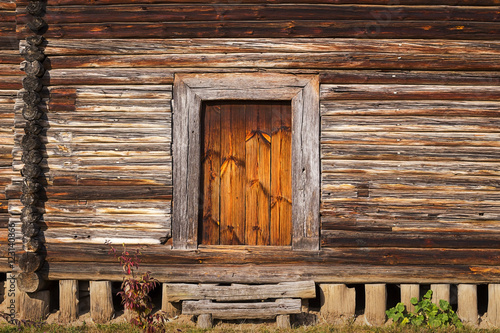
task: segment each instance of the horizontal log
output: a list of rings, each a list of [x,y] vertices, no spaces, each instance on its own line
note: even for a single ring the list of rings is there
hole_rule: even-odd
[[[192,72],[234,72],[236,68],[224,67],[208,68],[204,67],[196,68],[186,68],[173,67],[169,68],[102,68],[52,69],[49,76],[45,77],[44,84],[62,85],[73,84],[97,85],[108,84],[172,84],[174,73]],[[320,74],[321,83],[375,83],[426,84],[449,85],[495,85],[500,83],[500,75],[495,72],[457,72],[401,71],[349,70],[331,70],[321,69]],[[318,73],[318,69],[276,69],[268,68],[267,71],[273,71],[310,74]],[[241,68],[237,71],[255,71],[255,68]]]
[[[322,160],[322,173],[332,173],[355,174],[361,177],[365,176],[372,177],[383,174],[410,173],[416,172],[423,177],[427,174],[441,174],[449,176],[455,175],[462,177],[470,176],[471,177],[478,176],[491,177],[494,181],[495,177],[500,176],[500,172],[497,167],[496,163],[477,162],[471,161],[472,162],[447,163],[428,161],[429,162],[413,161],[402,161],[395,163],[391,161],[349,160]]]
[[[284,53],[274,52],[248,53],[188,54],[107,55],[55,56],[50,57],[50,65],[52,69],[90,68],[151,67],[177,67],[181,68],[196,67],[226,67],[249,68],[259,67],[263,68],[342,69],[350,68],[355,69],[414,70],[499,70],[500,66],[495,61],[499,56],[495,54],[478,54],[471,56],[466,53],[446,55],[440,54],[407,54],[364,52],[347,52],[334,52]]]
[[[333,132],[329,135],[335,135],[335,132],[381,132],[385,133],[390,132],[454,132],[450,135],[457,135],[456,132],[495,133],[499,132],[500,117],[473,117],[469,116],[459,117],[431,116],[425,116],[419,117],[394,115],[392,116],[376,117],[354,116],[349,117],[331,116],[323,116],[321,120],[322,132]],[[468,135],[459,133],[458,135]]]
[[[345,145],[349,144],[372,145],[374,150],[378,146],[400,146],[404,148],[406,146],[413,146],[416,150],[425,148],[431,151],[435,149],[447,150],[451,147],[457,148],[457,153],[464,147],[500,147],[497,133],[465,132],[407,132],[403,131],[399,132],[372,132],[370,127],[365,131],[322,131],[320,143],[326,146],[334,146],[339,145],[340,149]],[[332,125],[329,124],[324,126],[337,126],[336,121],[338,117],[327,119],[325,115],[325,122],[330,120]],[[397,124],[402,126],[404,131],[405,118],[399,118],[403,121]],[[483,118],[487,121],[491,122],[493,118]],[[457,130],[464,128],[457,124]],[[379,121],[374,121],[376,127]],[[342,128],[343,124],[338,126]],[[391,121],[389,120],[389,126]],[[427,117],[424,122],[428,119]]]
[[[492,198],[496,196],[495,191],[500,191],[500,184],[497,179],[490,177],[458,176],[451,174],[432,172],[423,173],[399,172],[394,169],[392,175],[390,172],[378,174],[374,172],[365,174],[327,173],[322,175],[322,194],[326,197],[330,196],[339,197],[339,193],[349,194],[351,196],[356,197],[361,188],[368,190],[371,197],[390,194],[397,196],[401,195],[405,196],[412,195],[416,198],[420,197],[431,196],[462,198],[471,197],[481,200],[491,195]]]
[[[325,84],[321,86],[320,97],[323,100],[427,100],[462,100],[485,101],[496,101],[500,100],[500,88],[496,86],[484,86],[480,87],[474,86],[442,86],[420,85],[329,85]]]
[[[69,98],[67,97],[83,99],[85,98],[94,99],[98,98],[139,99],[150,99],[159,100],[163,99],[170,100],[172,97],[172,85],[138,85],[116,86],[85,86],[87,85],[79,87],[51,86],[48,89],[51,99],[58,98]]]
[[[438,101],[440,100],[430,101],[400,100],[388,101],[362,101],[357,100],[353,101],[347,100],[325,100],[320,103],[321,116],[410,116],[414,117],[418,116],[463,117],[469,116],[480,117],[499,117],[500,113],[497,102],[483,101]]]
[[[47,248],[51,244],[73,244],[79,242],[92,246],[99,245],[109,241],[114,244],[123,244],[148,245],[160,244],[162,240],[170,238],[171,234],[170,228],[164,225],[163,229],[149,229],[149,227],[142,227],[136,226],[135,228],[107,227],[95,227],[87,228],[81,227],[49,228],[43,231],[44,243]]]
[[[81,127],[128,128],[143,128],[145,129],[171,126],[171,114],[160,109],[160,113],[154,114],[141,112],[125,113],[127,106],[125,104],[123,112],[88,112],[84,113],[68,112],[55,112],[51,109],[51,113],[46,116],[50,119],[39,121],[39,124],[44,127],[50,126],[52,130],[66,130],[69,128]],[[16,114],[16,121],[19,127],[24,120],[22,115]],[[133,111],[133,106],[129,101],[128,109]],[[121,111],[118,102],[115,108]]]
[[[116,186],[159,186],[172,183],[172,174],[166,170],[160,173],[154,171],[134,170],[134,174],[132,175],[126,170],[116,171],[118,170],[101,170],[97,173],[92,171],[79,171],[76,173],[69,171],[57,171],[51,170],[50,178],[46,181],[49,185],[60,186]]]
[[[213,318],[226,319],[226,320],[243,319],[269,319],[274,318],[278,315],[291,314],[296,314],[301,313],[301,299],[280,299],[272,302],[236,303],[217,303],[209,301],[184,301],[182,304],[182,313],[190,315],[211,314]]]
[[[396,38],[441,39],[496,40],[495,36],[500,33],[500,24],[496,22],[456,21],[436,21],[431,24],[427,21],[415,21],[410,23],[403,21],[390,21],[386,22],[349,20],[327,21],[301,20],[293,21],[222,21],[143,23],[112,23],[104,25],[99,23],[92,23],[86,24],[86,29],[81,29],[81,24],[51,24],[44,36],[48,38],[81,38],[85,39],[94,38],[199,38],[235,38],[250,37],[257,38],[308,37],[331,38]],[[23,25],[17,25],[17,35],[20,40],[32,32]]]
[[[347,265],[289,264],[274,264],[266,265],[243,264],[239,265],[195,265],[191,266],[171,264],[153,265],[141,264],[139,272],[151,271],[160,282],[201,283],[277,283],[287,281],[294,281],[313,280],[317,283],[430,283],[438,282],[457,283],[496,283],[500,277],[500,270],[495,266],[465,265],[426,265],[406,265],[390,266],[345,264]],[[71,279],[90,280],[106,280],[123,281],[123,275],[120,264],[71,262],[57,263],[52,261],[47,277],[51,280]]]
[[[327,20],[337,21],[346,20],[365,20],[371,22],[378,20],[379,24],[386,24],[393,21],[417,21],[469,21],[498,22],[497,7],[430,6],[422,7],[393,5],[389,7],[373,5],[369,6],[357,5],[296,4],[293,6],[268,4],[264,6],[243,4],[191,5],[187,4],[180,6],[175,4],[149,5],[130,4],[126,6],[107,6],[105,12],[86,6],[74,7],[48,6],[44,19],[52,24],[97,23],[104,23],[109,24],[109,18],[113,17],[113,22],[149,22],[202,21],[229,21],[314,20],[318,21]],[[21,7],[18,11],[17,24],[28,24],[30,17],[26,10]],[[2,18],[6,21],[14,21],[11,13]]]
[[[168,302],[175,302],[187,300],[214,300],[220,302],[251,300],[263,300],[273,298],[315,298],[316,294],[314,281],[301,281],[299,282],[286,282],[270,285],[248,285],[234,284],[229,286],[211,285],[179,284],[166,284],[167,298]]]
[[[475,233],[438,232],[430,233],[414,231],[404,232],[388,232],[367,230],[366,231],[326,230],[322,230],[321,237],[321,245],[324,247],[380,247],[419,248],[433,248],[437,247],[448,248],[491,248],[500,242],[500,233],[485,233],[473,232]]]
[[[500,208],[495,201],[474,201],[446,199],[438,199],[434,200],[431,198],[421,199],[389,197],[373,198],[337,198],[331,197],[323,200],[321,207],[322,220],[328,220],[337,225],[343,221],[347,224],[359,221],[378,221],[386,223],[392,222],[396,228],[398,221],[429,222],[450,222],[449,228],[455,230],[481,229],[495,232],[499,229],[496,223]]]
[[[329,144],[322,143],[321,152],[322,159],[375,160],[381,160],[404,161],[412,160],[429,161],[477,161],[494,162],[500,160],[500,152],[498,148],[484,147],[465,148],[459,147],[429,147],[378,145],[359,145],[355,147],[351,145]]]
[[[129,128],[70,128],[66,128],[61,130],[48,128],[44,130],[40,138],[42,143],[93,143],[123,143],[128,142],[132,144],[140,143],[165,144],[171,142],[171,128],[168,126],[144,129],[140,128],[133,129]],[[15,137],[16,142],[19,142],[23,135],[20,128]],[[15,124],[20,127],[22,124]]]
[[[257,53],[318,53],[331,52],[384,53],[396,55],[429,55],[433,54],[448,55],[454,54],[464,56],[465,51],[469,56],[475,55],[500,54],[500,43],[496,41],[481,42],[483,41],[423,40],[397,39],[341,39],[317,38],[313,39],[295,38],[282,39],[276,38],[257,39],[253,38],[230,39],[226,38],[209,38],[205,39],[193,38],[185,39],[179,38],[169,39],[71,39],[51,39],[50,43],[44,46],[44,52],[47,56],[86,55],[113,55],[134,54],[138,55],[155,54],[192,54]],[[20,48],[21,52],[26,46],[27,42],[20,40]]]
[[[291,250],[283,247],[276,249],[269,247],[244,247],[198,248],[197,251],[170,250],[164,245],[152,245],[142,250],[141,263],[146,264],[159,264],[167,262],[171,264],[200,265],[207,265],[212,264],[223,265],[252,263],[258,265],[273,264],[315,264],[343,265],[350,264],[390,265],[499,265],[499,260],[495,246],[485,249],[423,248],[367,247],[353,248],[324,248],[319,251],[303,251]],[[78,260],[82,262],[108,262],[113,260],[107,254],[107,246],[103,244],[105,239],[102,235],[90,244],[77,244],[84,242],[69,239],[62,244],[56,244],[56,238],[52,236],[47,244],[47,262],[69,262]],[[78,232],[83,235],[93,231],[79,229]],[[76,230],[67,229],[70,234]],[[44,233],[53,232],[48,228]],[[102,243],[96,241],[102,239]],[[407,237],[411,238],[411,234]]]
[[[45,150],[41,153],[42,156],[51,158],[63,156],[84,157],[82,156],[95,157],[121,157],[126,159],[135,156],[137,157],[147,155],[151,157],[156,155],[160,164],[164,163],[164,157],[170,156],[170,147],[169,143],[158,144],[150,143],[129,143],[70,143],[63,142],[58,144],[54,143],[48,143],[44,146]],[[15,159],[20,159],[22,155],[22,150],[18,147],[13,148],[15,149],[10,148]],[[118,160],[114,160],[115,164]],[[131,161],[133,164],[133,159]]]
[[[79,5],[90,5],[95,6],[115,4],[129,4],[133,3],[150,4],[160,4],[199,3],[203,4],[210,3],[219,3],[219,0],[95,0],[91,3],[86,2],[89,0],[54,0],[49,4],[52,6]],[[362,4],[385,5],[394,5],[394,0],[308,0],[308,3],[329,4]],[[461,0],[459,4],[466,6],[493,6],[500,5],[499,0]],[[264,4],[275,3],[286,3],[299,4],[304,3],[304,0],[239,0],[238,3]],[[429,0],[398,0],[398,4],[403,5],[425,5],[429,6]],[[434,0],[431,5],[456,5],[458,1],[454,0]],[[18,7],[25,6],[30,2],[27,0],[18,0],[16,2]],[[11,5],[14,0],[8,0],[9,4],[5,5],[9,8],[12,8]]]
[[[128,200],[60,200],[48,199],[39,210],[41,213],[51,215],[66,215],[70,216],[74,214],[101,215],[118,216],[118,217],[138,214],[136,215],[163,216],[171,214],[171,202],[163,200],[136,200],[132,201]],[[9,212],[16,215],[21,213],[23,206],[19,200],[11,199],[9,202]]]
[[[172,186],[50,186],[45,191],[48,198],[63,200],[109,200],[132,199],[160,199],[171,200],[172,196]],[[17,199],[20,195],[19,188],[10,188],[6,190],[6,194],[9,199]]]

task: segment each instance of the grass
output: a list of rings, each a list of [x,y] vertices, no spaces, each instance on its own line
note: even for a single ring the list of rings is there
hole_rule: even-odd
[[[279,329],[273,323],[255,324],[239,324],[219,323],[214,328],[207,330],[200,329],[188,324],[169,323],[166,327],[168,332],[177,333],[229,333],[233,332],[238,333],[432,333],[449,333],[453,332],[474,333],[500,333],[500,329],[479,329],[468,327],[459,330],[452,328],[436,329],[389,326],[383,327],[373,327],[354,325],[344,325],[320,324],[313,326],[301,326],[290,329]],[[110,324],[102,325],[87,324],[85,323],[80,326],[68,326],[55,324],[45,325],[38,327],[26,327],[20,328],[5,324],[0,325],[0,333],[12,333],[16,332],[37,333],[114,333],[122,332],[140,333],[141,330],[128,324]]]

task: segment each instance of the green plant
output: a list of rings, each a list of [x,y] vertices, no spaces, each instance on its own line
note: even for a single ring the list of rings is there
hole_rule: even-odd
[[[425,325],[433,328],[453,326],[461,329],[463,325],[457,315],[452,309],[449,303],[444,300],[439,300],[439,307],[431,301],[432,295],[432,290],[429,290],[422,298],[420,301],[415,297],[410,300],[411,304],[415,306],[415,310],[412,312],[408,312],[405,305],[403,303],[399,303],[394,307],[386,311],[388,318],[392,319],[394,323],[404,326],[408,324],[419,327]]]
[[[140,250],[138,249],[129,252],[123,243],[123,250],[119,255],[116,250],[109,241],[105,242],[111,247],[110,253],[117,257],[126,276],[123,280],[121,287],[121,291],[117,293],[121,298],[125,309],[133,312],[136,315],[131,320],[131,324],[141,328],[145,332],[149,333],[158,332],[165,332],[164,324],[167,318],[161,313],[152,314],[154,305],[149,294],[160,282],[151,276],[149,271],[144,273],[139,277],[136,276],[134,269],[138,269],[140,260]]]

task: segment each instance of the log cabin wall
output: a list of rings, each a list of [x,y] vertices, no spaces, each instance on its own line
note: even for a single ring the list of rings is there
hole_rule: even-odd
[[[0,3],[0,147],[0,242],[2,245],[0,248],[0,271],[8,271],[11,269],[8,263],[9,254],[8,253],[9,234],[8,225],[9,221],[8,202],[6,195],[6,186],[10,184],[13,177],[17,177],[19,173],[12,170],[12,151],[14,143],[13,129],[14,125],[14,107],[17,94],[22,85],[22,77],[24,73],[19,68],[19,64],[23,60],[19,53],[19,43],[16,37],[16,7],[15,0],[7,0]]]
[[[45,18],[48,24],[44,83],[47,108],[46,159],[45,171],[48,183],[43,225],[48,267],[44,272],[49,279],[121,279],[121,269],[103,241],[144,246],[142,265],[162,281],[275,282],[310,278],[318,282],[449,282],[495,282],[500,278],[498,248],[500,237],[499,169],[500,31],[498,0],[348,0],[282,1],[243,0],[230,4],[207,1],[131,0],[48,0]],[[321,251],[260,248],[201,248],[195,251],[171,250],[169,244],[160,244],[170,237],[172,188],[171,115],[172,84],[176,73],[261,72],[320,75],[321,148]],[[9,206],[13,221],[20,221],[20,178],[15,177],[9,191]],[[17,35],[23,49],[29,16],[25,11],[27,0],[17,0]],[[22,168],[20,141],[24,122],[17,107],[13,169]]]

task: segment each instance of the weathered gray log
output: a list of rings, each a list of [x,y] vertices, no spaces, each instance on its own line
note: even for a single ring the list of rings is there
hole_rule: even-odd
[[[19,259],[19,266],[23,272],[29,273],[33,273],[41,268],[44,262],[44,257],[38,254],[31,252],[24,252],[26,253],[22,253]]]
[[[43,36],[39,35],[31,35],[33,36],[29,36],[26,38],[26,42],[30,45],[36,46],[41,45],[44,41],[44,40]],[[42,2],[44,1],[39,1]]]
[[[31,15],[35,15],[38,16],[42,15],[45,9],[45,2],[43,1],[30,1],[30,2],[26,8],[26,9]]]
[[[32,76],[42,77],[45,72],[45,70],[41,62],[37,60],[33,60],[35,61],[27,61],[24,66],[24,70],[27,75]]]
[[[478,324],[479,315],[478,314],[478,306],[477,289],[477,285],[469,284],[460,284],[456,287],[458,288],[458,307],[457,314],[462,322],[475,326]]]
[[[47,23],[40,17],[35,17],[27,23],[27,27],[32,31],[36,33],[43,29],[47,26]]]
[[[42,171],[42,169],[37,165],[31,164],[27,164],[22,168],[21,172],[22,176],[28,178],[35,178],[39,177]]]
[[[34,150],[40,148],[41,144],[40,138],[36,135],[32,134],[26,134],[25,136],[24,134],[22,141],[21,140],[21,145],[24,151]]]
[[[42,90],[43,85],[41,79],[35,76],[26,76],[23,80],[23,87],[28,91],[34,91],[38,92]]]
[[[169,293],[171,289],[167,283],[163,283],[162,286],[162,306],[161,308],[164,313],[168,316],[166,317],[172,318],[177,316],[181,314],[182,306],[180,302],[176,301],[170,301],[171,298]]]
[[[112,299],[112,287],[110,281],[90,281],[90,311],[92,320],[97,323],[104,323],[109,321],[113,317],[114,313],[114,309]]]
[[[386,319],[386,303],[387,299],[386,284],[365,284],[365,321],[368,325],[373,326],[380,326],[384,324]]]
[[[26,179],[23,181],[22,192],[25,194],[33,194],[39,192],[43,187],[40,183],[35,180],[31,179]]]
[[[46,287],[47,283],[38,272],[20,272],[17,277],[18,288],[22,291],[28,293],[34,293],[38,291],[42,290]]]
[[[27,45],[25,49],[23,50],[23,54],[26,61],[30,62],[35,61],[40,61],[44,60],[45,56],[41,50],[35,45]]]
[[[32,105],[26,104],[23,108],[22,115],[26,120],[30,121],[39,119],[42,115],[42,113],[38,106],[36,105]]]
[[[238,319],[254,319],[258,318],[265,319],[270,319],[274,318],[278,315],[297,314],[301,312],[301,303],[300,299],[281,299],[274,302],[237,303],[215,303],[207,300],[195,301],[184,301],[182,305],[182,313],[185,314],[197,315],[204,314],[211,314],[213,318],[225,319],[229,320]]]
[[[405,305],[408,312],[413,312],[415,307],[415,306],[411,304],[411,298],[415,298],[419,299],[420,298],[419,294],[420,286],[419,284],[401,284],[400,287],[401,298],[401,302]]]
[[[26,104],[31,105],[36,105],[40,103],[42,99],[39,93],[38,92],[30,91],[24,91],[22,95],[23,100]]]
[[[36,120],[34,121],[30,121],[26,122],[24,129],[25,133],[28,134],[37,135],[41,133],[43,129],[43,128]]]
[[[39,322],[44,321],[49,314],[50,298],[50,290],[44,290],[30,293],[26,292],[21,292],[18,299],[19,301],[19,316],[21,319]]]
[[[23,224],[33,224],[37,222],[41,218],[41,214],[36,207],[31,206],[25,207],[23,207],[21,215],[21,220]]]
[[[60,307],[59,314],[59,320],[63,323],[68,323],[74,321],[78,318],[79,314],[78,307],[79,309],[79,295],[78,280],[59,280],[59,303]]]
[[[234,284],[229,286],[225,286],[201,284],[164,284],[167,300],[170,302],[176,302],[184,300],[201,300],[205,299],[212,300],[221,301],[252,300],[276,298],[315,298],[316,294],[314,281],[302,281],[298,282],[287,282],[271,285],[252,285]]]
[[[23,193],[21,196],[20,200],[22,204],[26,205],[24,206],[36,205],[39,201],[39,196],[35,193]]]
[[[319,284],[320,296],[320,306],[321,304],[320,312],[323,317],[327,319],[332,319],[335,321],[339,320],[344,321],[350,320],[355,317],[356,295],[355,288],[349,288],[344,284]]]

